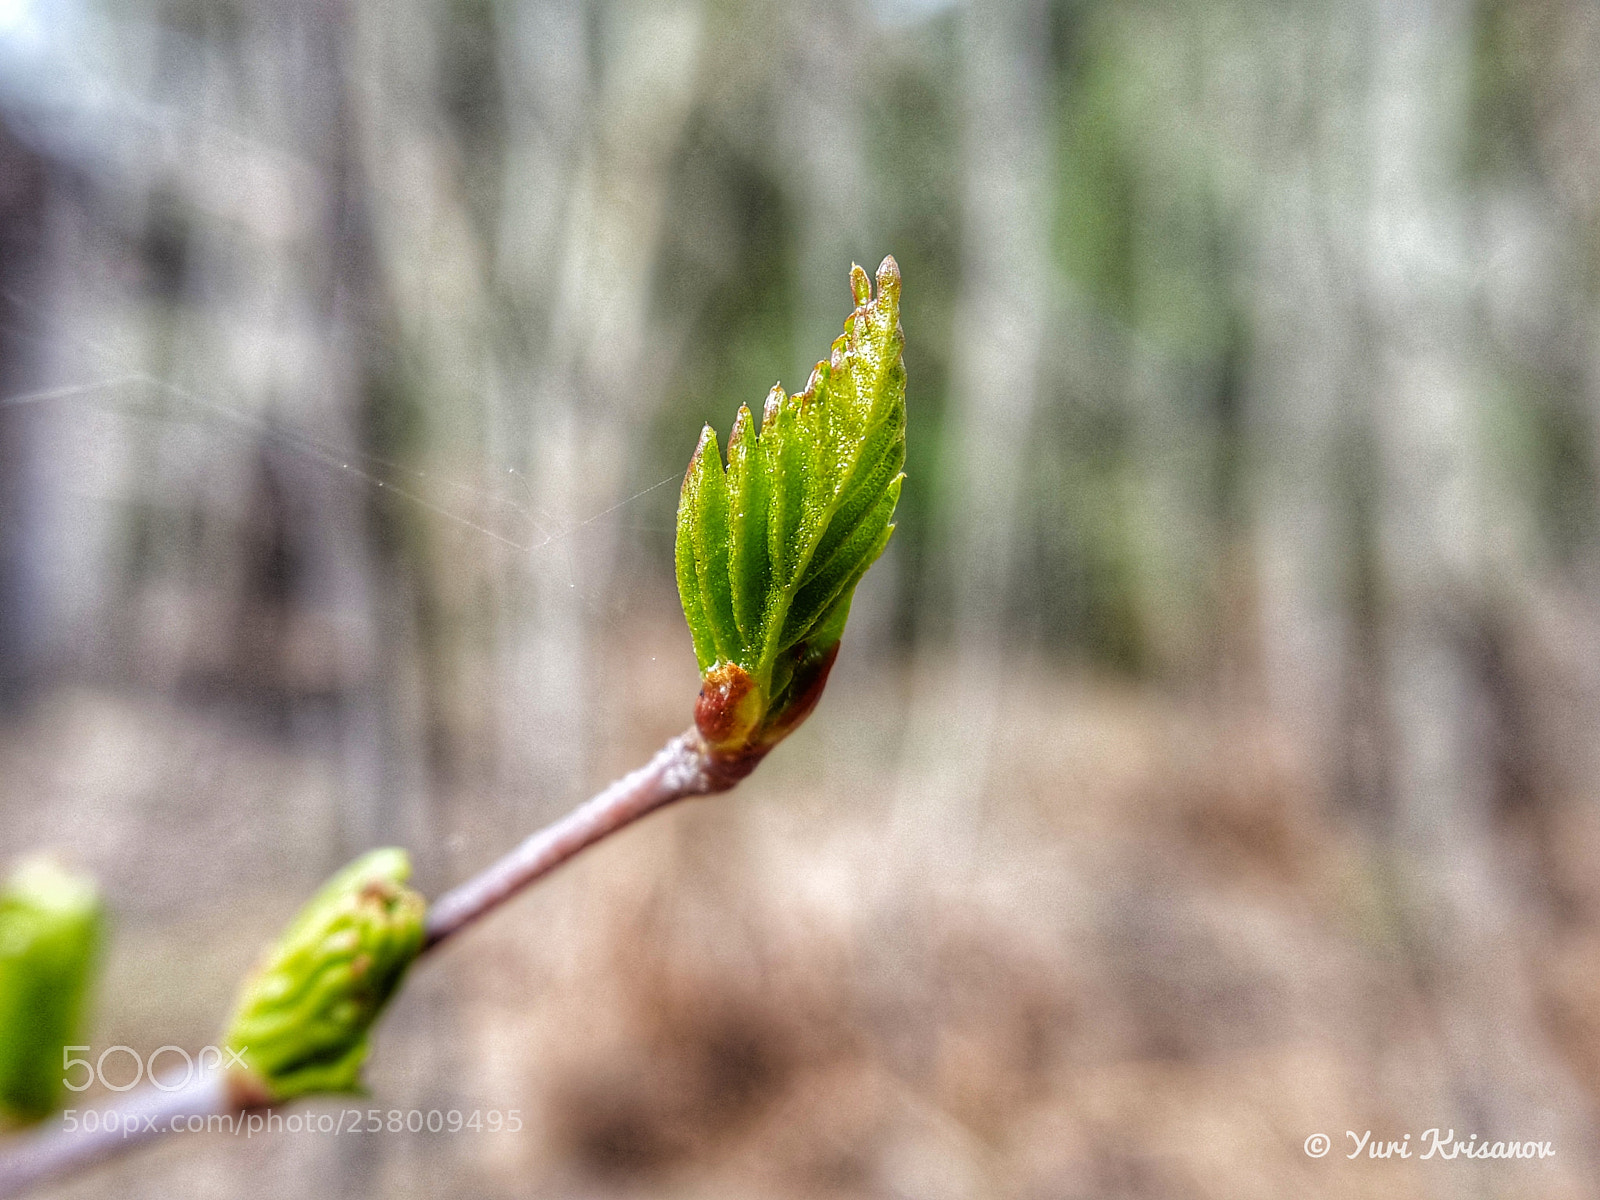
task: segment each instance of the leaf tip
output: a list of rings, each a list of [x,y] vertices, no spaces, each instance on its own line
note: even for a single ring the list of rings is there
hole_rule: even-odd
[[[820,389],[824,386],[827,373],[829,369],[829,363],[825,361],[817,361],[800,396],[808,399],[816,395]]]
[[[703,428],[691,461],[690,468],[691,472],[697,472],[702,469],[708,454],[720,464],[720,453],[717,434],[713,427],[708,423]]]
[[[876,280],[880,295],[886,291],[898,298],[901,284],[901,275],[896,259],[891,255],[887,255],[882,261],[876,273]]]
[[[850,279],[852,294],[857,308],[866,305],[871,299],[871,286],[868,276],[862,267],[858,264],[853,263],[850,272]]]
[[[762,425],[764,430],[768,423],[776,419],[781,406],[786,397],[780,383],[775,383],[768,395],[763,408]]]

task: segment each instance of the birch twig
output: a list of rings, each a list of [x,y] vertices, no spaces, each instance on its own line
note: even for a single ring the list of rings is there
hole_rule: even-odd
[[[757,760],[728,761],[711,754],[697,731],[692,730],[669,741],[646,765],[609,785],[595,796],[529,838],[483,871],[439,898],[428,910],[424,953],[515,896],[584,849],[678,799],[728,790],[753,769]],[[197,1132],[218,1127],[214,1123],[195,1126],[190,1118],[227,1118],[227,1129],[237,1128],[234,1117],[270,1100],[237,1078],[213,1070],[172,1091],[146,1086],[99,1110],[94,1129],[57,1127],[20,1135],[0,1148],[0,1199],[17,1196],[36,1186],[69,1176],[171,1133]]]

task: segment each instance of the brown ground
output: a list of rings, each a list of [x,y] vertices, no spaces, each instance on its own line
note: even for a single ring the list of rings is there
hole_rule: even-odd
[[[733,795],[683,805],[616,839],[422,965],[379,1036],[365,1107],[519,1110],[522,1133],[169,1141],[62,1194],[298,1195],[302,1194],[962,1198],[1580,1196],[1597,1194],[1588,1116],[1600,1078],[1600,930],[1587,907],[1600,862],[1600,824],[1573,814],[1503,828],[1513,923],[1464,958],[1482,969],[1455,977],[1406,919],[1406,867],[1317,796],[1267,718],[1035,669],[1014,680],[987,799],[939,846],[894,814],[903,678],[861,671],[839,680],[813,721]],[[329,773],[203,712],[100,692],[66,692],[44,703],[1,746],[8,827],[22,844],[63,840],[101,871],[122,908],[94,1045],[208,1042],[249,957],[327,869]],[[1557,1157],[1540,1163],[1347,1161],[1346,1128],[1396,1138],[1432,1127],[1554,1141]],[[620,734],[597,775],[630,764],[677,726],[685,665],[673,639],[662,640],[649,671],[618,699]],[[503,813],[465,787],[446,806],[455,852],[438,874],[469,870]],[[1309,1159],[1302,1145],[1316,1131],[1335,1139],[1327,1159]]]

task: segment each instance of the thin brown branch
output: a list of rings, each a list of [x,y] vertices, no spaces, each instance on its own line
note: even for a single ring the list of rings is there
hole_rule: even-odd
[[[437,945],[593,843],[666,804],[688,796],[706,794],[732,786],[715,767],[698,733],[693,730],[674,738],[645,765],[617,781],[557,821],[534,834],[481,873],[436,900],[429,908],[425,949]]]
[[[80,1120],[75,1130],[65,1125],[18,1136],[5,1146],[0,1162],[0,1197],[17,1197],[32,1188],[79,1172],[171,1133],[201,1132],[218,1127],[207,1122],[219,1117],[227,1119],[242,1108],[223,1073],[208,1069],[183,1085],[166,1090],[148,1085],[103,1108],[92,1110],[95,1122],[92,1132]]]
[[[712,754],[693,728],[672,740],[647,763],[529,838],[478,875],[439,898],[429,909],[424,953],[511,898],[585,848],[674,800],[728,790],[753,770],[762,753],[729,758]],[[62,1126],[21,1135],[0,1148],[0,1199],[17,1196],[37,1185],[69,1176],[169,1133],[215,1130],[237,1131],[241,1115],[269,1099],[240,1087],[237,1080],[212,1071],[170,1092],[148,1086],[96,1111],[93,1131],[80,1118],[76,1130]]]

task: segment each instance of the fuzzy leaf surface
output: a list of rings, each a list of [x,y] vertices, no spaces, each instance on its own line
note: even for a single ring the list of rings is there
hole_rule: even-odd
[[[901,279],[892,256],[878,269],[876,295],[863,269],[853,266],[850,282],[855,305],[826,361],[818,362],[804,390],[790,397],[775,385],[762,410],[759,429],[748,407],[740,407],[730,435],[725,466],[714,430],[706,425],[685,478],[678,513],[676,564],[680,596],[703,676],[735,666],[754,683],[761,717],[783,705],[785,688],[838,643],[856,585],[887,544],[900,488],[905,450],[905,378],[899,310]]]

